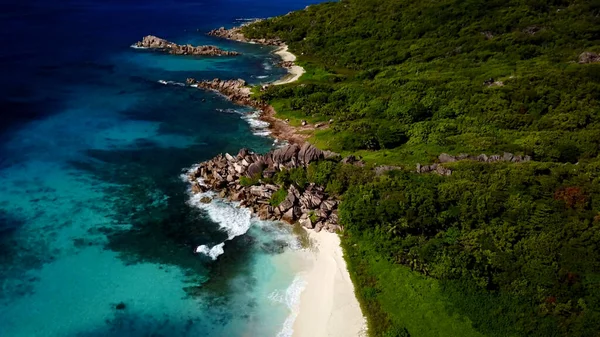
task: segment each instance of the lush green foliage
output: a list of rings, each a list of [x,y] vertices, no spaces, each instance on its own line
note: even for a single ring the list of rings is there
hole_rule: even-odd
[[[271,196],[270,203],[271,206],[276,207],[280,205],[286,198],[288,193],[286,189],[285,188],[281,188],[277,191]]]
[[[465,314],[479,315],[484,305],[496,312],[503,312],[502,319],[511,322],[500,326],[515,328],[523,336],[548,336],[553,335],[596,336],[600,320],[600,216],[600,173],[596,164],[583,171],[574,169],[573,165],[555,165],[551,164],[495,165],[462,163],[451,177],[445,178],[434,175],[416,175],[398,171],[365,185],[352,186],[346,194],[340,210],[341,220],[349,235],[376,242],[375,249],[389,261],[404,265],[440,280],[459,280],[496,296],[511,295],[514,300],[495,307],[485,303],[485,296],[472,296],[473,301],[465,305]],[[486,317],[479,322],[482,333],[508,335],[490,322],[499,320]],[[465,294],[453,298],[464,301]]]
[[[251,177],[242,176],[239,180],[241,186],[247,187],[251,186],[256,185],[259,183],[260,177]]]
[[[371,169],[325,161],[296,172],[281,173],[281,179],[301,185],[311,181],[326,186],[327,192],[341,196],[340,217],[345,229],[343,241],[354,281],[373,336],[464,336],[481,334],[491,336],[598,336],[600,322],[600,64],[577,64],[581,51],[600,52],[600,1],[574,0],[435,0],[340,0],[258,23],[245,28],[245,34],[252,37],[282,37],[299,57],[308,72],[298,83],[272,87],[255,95],[272,103],[281,116],[313,122],[334,120],[329,129],[317,131],[312,139],[319,147],[362,155],[368,162],[412,168],[416,162],[431,163],[441,153],[495,154],[505,151],[530,155],[535,161],[527,164],[462,162],[451,164],[454,173],[449,177],[397,171],[376,177]]]
[[[447,152],[523,152],[541,161],[573,162],[597,157],[600,141],[599,122],[600,64],[581,65],[574,62],[582,51],[599,51],[600,27],[600,1],[482,1],[435,1],[345,0],[321,5],[253,25],[246,29],[246,34],[253,36],[280,36],[290,43],[292,50],[305,56],[305,63],[310,65],[307,80],[287,86],[275,86],[260,95],[267,100],[276,101],[280,112],[309,120],[336,120],[328,134],[319,136],[327,138],[326,146],[338,152],[360,150],[393,150],[405,157],[410,156],[418,144],[441,147]],[[490,86],[482,84],[490,78],[503,82],[503,86]],[[420,148],[423,154],[429,153],[426,148]]]

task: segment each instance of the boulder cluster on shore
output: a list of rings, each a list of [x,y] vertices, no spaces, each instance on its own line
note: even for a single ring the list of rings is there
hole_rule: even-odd
[[[339,225],[338,212],[339,201],[325,193],[324,187],[313,184],[300,188],[291,184],[287,188],[272,181],[277,172],[294,168],[305,167],[311,163],[319,160],[339,156],[332,152],[320,150],[307,142],[302,147],[295,144],[273,150],[263,155],[253,153],[246,149],[241,149],[236,157],[229,154],[219,155],[212,159],[201,163],[189,172],[188,178],[191,184],[192,193],[202,193],[210,190],[218,193],[219,197],[240,202],[240,206],[246,207],[263,220],[280,220],[292,224],[297,222],[306,228],[317,231],[326,230],[330,232],[337,232],[343,228]],[[272,198],[274,194],[283,189],[286,193],[285,198],[274,205]],[[246,184],[240,181],[244,179],[254,181],[254,184]]]
[[[155,36],[150,35],[146,36],[140,41],[135,44],[136,47],[158,50],[177,55],[193,55],[216,56],[236,56],[241,54],[235,51],[226,51],[214,46],[203,46],[181,45],[176,44]]]
[[[235,41],[250,43],[254,43],[264,45],[279,46],[283,46],[284,42],[279,39],[264,39],[266,38],[258,39],[252,39],[246,38],[242,32],[242,28],[246,25],[242,25],[242,26],[226,29],[223,27],[209,31],[207,35],[222,38]]]

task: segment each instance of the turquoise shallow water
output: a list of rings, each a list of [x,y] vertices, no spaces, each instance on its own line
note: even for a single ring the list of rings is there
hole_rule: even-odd
[[[240,146],[266,152],[273,144],[259,124],[246,116],[250,110],[233,105],[217,95],[175,85],[162,85],[158,80],[184,82],[186,78],[243,78],[253,83],[275,80],[283,75],[270,48],[215,40],[201,33],[212,27],[236,24],[235,18],[275,15],[307,5],[310,1],[257,2],[231,1],[216,2],[202,1],[174,2],[33,2],[27,7],[16,2],[7,6],[2,16],[5,28],[1,41],[14,47],[0,53],[2,104],[0,136],[0,316],[0,336],[289,336],[291,310],[303,283],[296,277],[300,252],[289,228],[280,224],[258,221],[230,203],[215,202],[208,206],[192,201],[181,178],[182,170],[222,152],[236,153]],[[130,48],[130,44],[150,32],[181,43],[214,44],[245,53],[239,58],[201,58],[168,56]],[[198,245],[213,246],[224,242],[224,253],[215,260],[193,252]]]

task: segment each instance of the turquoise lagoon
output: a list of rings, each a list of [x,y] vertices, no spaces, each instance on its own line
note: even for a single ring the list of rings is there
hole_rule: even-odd
[[[243,146],[263,153],[274,145],[263,125],[252,117],[250,109],[234,105],[218,95],[179,85],[187,79],[242,78],[252,83],[270,82],[284,75],[271,48],[217,40],[202,34],[210,28],[237,24],[248,18],[276,15],[308,5],[311,1],[227,1],[60,1],[34,1],[25,6],[14,0],[3,13],[3,45],[12,45],[0,53],[1,80],[0,185],[0,336],[290,336],[296,303],[304,282],[296,276],[302,267],[300,248],[288,225],[259,221],[234,204],[218,201],[205,205],[190,196],[181,175],[194,164],[223,152],[235,153]],[[155,34],[180,43],[209,44],[241,51],[245,55],[233,58],[178,57],[133,49],[128,46],[146,34]],[[198,245],[212,247],[223,243],[223,252],[214,258],[193,252]]]

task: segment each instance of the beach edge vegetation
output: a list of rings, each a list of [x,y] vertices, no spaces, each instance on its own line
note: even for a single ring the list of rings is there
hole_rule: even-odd
[[[321,148],[363,157],[366,167],[343,164],[315,166],[311,177],[341,196],[340,219],[344,227],[342,243],[358,297],[368,321],[370,336],[596,336],[600,328],[600,67],[600,1],[525,0],[517,1],[441,1],[345,0],[317,5],[244,27],[247,38],[282,38],[307,71],[300,81],[255,92],[255,96],[274,105],[280,118],[328,123],[328,128],[314,130],[311,141]],[[414,165],[435,163],[441,154],[502,155],[508,153],[532,157],[532,161],[524,163],[501,161],[494,163],[466,160],[445,164],[453,173],[449,176],[414,173]],[[373,174],[372,166],[394,165],[399,169],[380,175]]]

